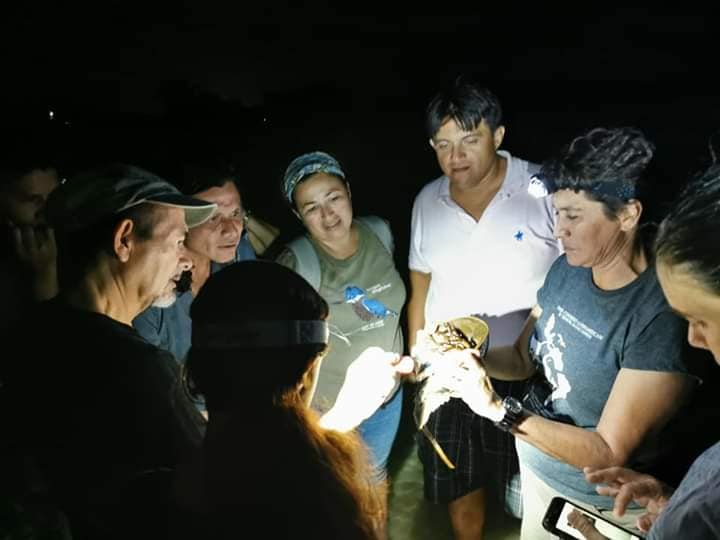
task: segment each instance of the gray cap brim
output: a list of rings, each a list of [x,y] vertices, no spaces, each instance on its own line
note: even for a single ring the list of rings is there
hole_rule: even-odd
[[[188,228],[192,228],[205,222],[213,215],[217,208],[216,204],[180,194],[165,194],[167,195],[156,196],[145,200],[145,202],[154,203],[183,209],[185,213],[185,221]]]

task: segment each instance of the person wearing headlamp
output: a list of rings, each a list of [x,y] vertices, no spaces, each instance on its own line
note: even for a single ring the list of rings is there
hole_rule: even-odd
[[[205,397],[209,415],[204,451],[205,489],[209,512],[208,538],[237,538],[241,530],[262,530],[265,538],[297,538],[298,534],[314,539],[383,539],[385,503],[381,488],[372,479],[367,453],[353,429],[373,414],[394,391],[401,377],[413,369],[413,360],[372,346],[351,363],[333,406],[322,417],[310,407],[329,340],[328,304],[301,276],[278,264],[265,261],[247,261],[226,267],[210,277],[192,305],[193,330],[192,344],[187,360],[189,390]],[[248,525],[249,520],[258,520],[257,525]],[[228,298],[243,299],[232,303]]]
[[[697,383],[684,364],[687,326],[669,307],[661,290],[641,220],[644,208],[640,198],[641,181],[655,149],[640,131],[629,127],[613,129],[595,128],[574,139],[557,158],[544,164],[540,175],[553,200],[557,215],[555,235],[562,241],[565,252],[552,266],[538,295],[538,300],[515,346],[491,351],[481,365],[473,360],[466,363],[467,378],[461,393],[467,404],[478,414],[487,417],[515,435],[520,463],[523,491],[522,539],[550,538],[542,526],[542,517],[552,497],[560,495],[593,509],[613,509],[613,499],[599,495],[585,481],[581,468],[626,465],[649,470],[673,451],[672,441],[666,440],[668,421],[678,412]],[[500,401],[486,377],[511,380],[535,376],[525,401],[511,400]],[[639,510],[635,508],[617,522],[632,527]]]

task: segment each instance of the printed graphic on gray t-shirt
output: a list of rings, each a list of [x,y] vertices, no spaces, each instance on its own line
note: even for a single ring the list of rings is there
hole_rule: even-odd
[[[332,406],[343,383],[348,366],[368,347],[377,346],[389,351],[401,353],[403,349],[403,338],[398,316],[405,302],[406,293],[403,281],[396,269],[391,255],[375,234],[364,224],[357,222],[359,239],[357,252],[346,260],[337,260],[321,250],[317,250],[322,276],[319,293],[328,303],[330,312],[328,320],[331,337],[328,353],[323,360],[312,405],[314,409],[324,412]],[[278,257],[277,262],[294,270],[297,263],[292,253],[287,249]]]
[[[620,368],[670,372],[688,372],[682,360],[687,325],[670,311],[658,283],[654,268],[650,267],[629,284],[617,290],[604,291],[594,285],[590,269],[571,267],[562,255],[554,264],[538,294],[542,315],[538,320],[530,344],[531,354],[537,364],[540,377],[536,377],[526,403],[536,414],[595,431]],[[532,469],[544,482],[561,492],[590,504],[606,506],[610,499],[598,495],[585,481],[582,472],[545,454],[533,446],[518,440],[517,445],[521,461]],[[654,460],[660,450],[649,440],[634,453],[632,463],[647,463]]]

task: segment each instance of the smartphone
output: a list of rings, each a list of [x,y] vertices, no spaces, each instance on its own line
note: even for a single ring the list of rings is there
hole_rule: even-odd
[[[608,520],[603,516],[591,512],[561,497],[554,497],[551,502],[543,519],[543,528],[562,539],[597,540],[603,539],[616,540],[640,540],[644,538],[638,530],[624,528]],[[581,513],[580,519],[584,518],[586,530],[585,534],[570,524],[569,515],[574,511]]]

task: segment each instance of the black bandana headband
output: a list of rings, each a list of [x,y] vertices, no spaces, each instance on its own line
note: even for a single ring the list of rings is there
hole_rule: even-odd
[[[617,180],[613,182],[600,182],[593,184],[588,188],[584,188],[577,187],[578,190],[588,191],[597,195],[614,197],[624,201],[628,201],[636,197],[635,187],[621,180]],[[558,190],[553,180],[540,174],[537,174],[531,177],[527,192],[538,198],[546,196]],[[562,188],[565,189],[576,189],[573,185]]]

